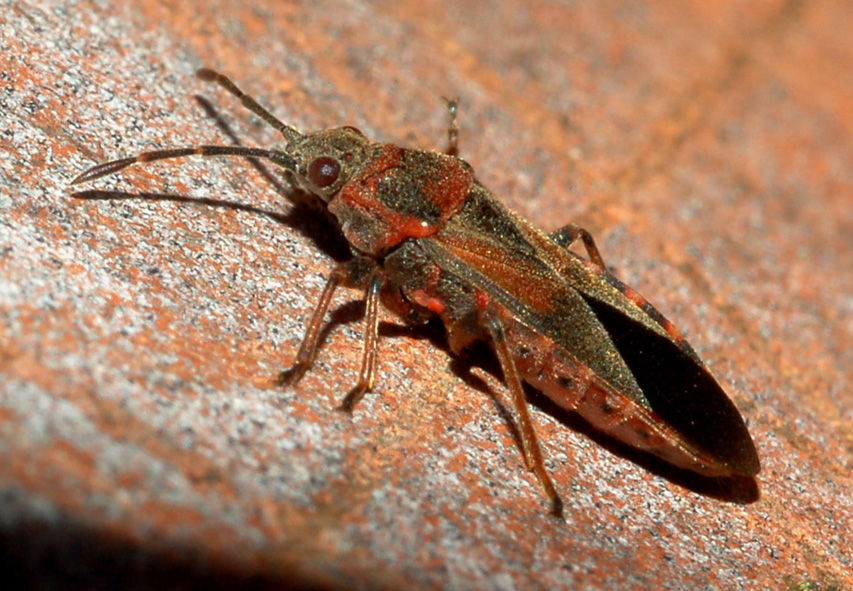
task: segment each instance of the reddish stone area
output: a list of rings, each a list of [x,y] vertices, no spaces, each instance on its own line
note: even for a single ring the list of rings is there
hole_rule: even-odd
[[[846,0],[523,2],[172,2],[82,3],[4,3],[0,38],[0,570],[21,587],[49,588],[576,589],[853,589],[853,273],[853,77],[852,4]],[[411,330],[383,311],[377,385],[349,417],[333,410],[356,380],[361,354],[361,293],[344,290],[337,296],[317,365],[294,389],[276,386],[276,375],[290,364],[331,265],[348,254],[329,218],[277,173],[265,174],[239,160],[195,158],[136,167],[78,188],[119,192],[116,200],[72,198],[69,181],[97,162],[158,148],[220,143],[271,146],[281,139],[220,88],[193,78],[201,65],[223,71],[284,120],[303,130],[353,124],[375,139],[421,148],[444,147],[448,115],[441,97],[460,96],[461,153],[499,198],[546,231],[575,221],[592,232],[609,266],[678,325],[743,412],[759,450],[763,469],[755,480],[709,479],[684,473],[613,443],[531,391],[532,412],[549,468],[567,508],[564,520],[550,518],[538,482],[524,467],[507,391],[487,351],[454,361],[439,330]]]

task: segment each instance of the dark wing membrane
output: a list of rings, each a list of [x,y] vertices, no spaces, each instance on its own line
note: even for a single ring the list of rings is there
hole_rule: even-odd
[[[728,464],[734,474],[753,475],[759,471],[759,461],[753,442],[737,409],[689,345],[678,342],[654,319],[606,279],[606,275],[594,272],[580,259],[496,201],[477,185],[461,210],[430,241],[430,256],[442,258],[442,265],[495,298],[521,321],[549,337],[624,395],[654,411],[699,449]]]
[[[755,447],[740,413],[707,369],[696,363],[671,339],[664,338],[644,325],[634,322],[619,311],[595,299],[584,296],[606,329],[639,384],[652,409],[665,421],[701,450],[726,463],[734,474],[751,476],[759,473],[760,465]]]

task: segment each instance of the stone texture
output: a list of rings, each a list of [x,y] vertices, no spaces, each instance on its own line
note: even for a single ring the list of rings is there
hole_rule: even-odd
[[[839,589],[852,587],[853,329],[853,154],[851,3],[841,0],[818,2],[436,2],[184,2],[3,3],[0,32],[0,533],[2,569],[35,586],[106,588],[219,587],[521,589]],[[377,139],[425,148],[445,145],[443,96],[461,96],[462,153],[496,195],[546,230],[573,220],[593,231],[608,263],[681,327],[741,408],[760,449],[764,469],[754,483],[709,481],[677,472],[610,443],[534,396],[534,418],[567,513],[564,523],[550,518],[534,477],[525,472],[513,429],[505,418],[506,392],[486,355],[469,371],[453,360],[434,333],[400,329],[386,314],[377,387],[349,418],[332,410],[355,380],[361,348],[359,293],[343,292],[335,301],[335,322],[315,368],[295,390],[276,387],[274,377],[292,359],[328,268],[345,253],[326,217],[295,199],[284,182],[236,161],[196,159],[137,168],[82,188],[122,191],[128,198],[110,201],[70,199],[68,181],[95,162],[154,148],[230,141],[192,97],[202,95],[245,144],[271,145],[278,139],[223,92],[192,77],[200,65],[222,70],[283,119],[305,130],[351,123]]]

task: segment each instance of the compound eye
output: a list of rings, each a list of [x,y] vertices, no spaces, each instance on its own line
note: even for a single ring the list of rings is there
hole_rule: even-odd
[[[324,156],[315,159],[309,164],[308,171],[308,177],[312,184],[318,188],[326,188],[332,185],[339,177],[341,170],[341,165],[335,158]]]

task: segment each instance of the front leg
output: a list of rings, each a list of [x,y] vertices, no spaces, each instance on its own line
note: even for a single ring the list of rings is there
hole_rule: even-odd
[[[334,294],[338,287],[365,287],[367,291],[368,307],[368,326],[370,323],[371,297],[371,290],[378,268],[374,260],[364,257],[358,256],[348,261],[340,264],[332,270],[315,309],[308,324],[296,358],[292,366],[280,374],[278,378],[279,383],[286,386],[295,385],[305,374],[315,361],[324,320]],[[370,383],[367,389],[372,385],[372,367],[369,373]],[[375,336],[372,340],[372,346],[375,350]],[[360,375],[359,384],[363,381]],[[374,311],[373,316],[378,317]],[[376,306],[374,301],[373,310]]]
[[[361,367],[357,384],[345,397],[338,409],[349,414],[355,405],[366,393],[372,389],[375,375],[376,355],[378,344],[378,305],[383,284],[383,278],[377,268],[370,276],[365,293],[366,317]]]

